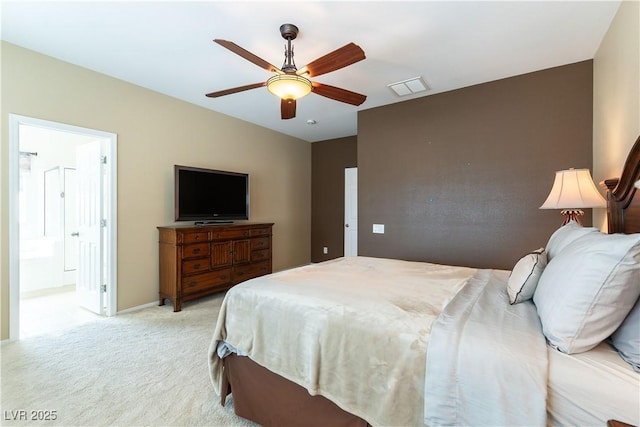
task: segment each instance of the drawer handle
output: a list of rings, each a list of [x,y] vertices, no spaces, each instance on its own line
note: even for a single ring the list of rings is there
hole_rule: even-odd
[[[195,265],[194,263],[194,268],[196,269],[200,269],[200,265],[201,267],[200,263],[196,263]]]
[[[200,253],[201,249],[199,248],[195,248],[197,249],[193,249],[193,253],[196,254]]]
[[[244,274],[244,272],[237,272],[238,277],[239,276],[243,276]]]
[[[223,275],[219,277],[223,280],[227,280],[228,276],[227,278],[227,275]]]
[[[192,287],[196,286],[198,282],[194,280],[194,281],[189,282],[187,285],[187,286]]]

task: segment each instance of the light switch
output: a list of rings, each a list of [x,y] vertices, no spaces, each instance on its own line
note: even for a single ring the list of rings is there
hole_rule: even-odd
[[[373,224],[373,233],[378,234],[384,234],[384,224]]]

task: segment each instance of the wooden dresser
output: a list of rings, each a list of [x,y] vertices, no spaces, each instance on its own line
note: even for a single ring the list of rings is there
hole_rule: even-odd
[[[237,224],[194,226],[171,226],[159,227],[159,305],[164,305],[166,299],[172,300],[174,312],[180,311],[183,302],[228,289],[240,282],[272,272],[272,223],[243,223]]]

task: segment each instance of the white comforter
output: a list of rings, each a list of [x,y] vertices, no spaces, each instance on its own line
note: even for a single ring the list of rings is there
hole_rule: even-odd
[[[514,305],[507,304],[506,282],[508,278],[507,271],[480,270],[446,307],[433,326],[427,353],[427,360],[425,388],[425,423],[432,426],[449,425],[470,425],[509,426],[524,425],[547,426],[547,347],[535,306],[530,300]]]
[[[286,271],[247,281],[231,289],[225,297],[210,348],[210,370],[212,382],[217,393],[221,391],[222,363],[216,351],[220,342],[225,342],[269,370],[305,387],[313,395],[320,394],[330,399],[343,409],[364,419],[373,425],[424,425],[425,371],[427,344],[430,339],[432,325],[443,309],[468,282],[483,287],[491,275],[484,270],[378,258],[354,257],[339,259]],[[480,352],[472,348],[463,351],[473,360]],[[505,349],[489,348],[488,357]],[[445,357],[444,364],[451,358]]]

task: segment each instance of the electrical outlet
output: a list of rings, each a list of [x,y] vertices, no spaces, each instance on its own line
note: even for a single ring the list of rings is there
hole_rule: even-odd
[[[323,249],[323,254],[328,254],[328,247],[324,246]]]

